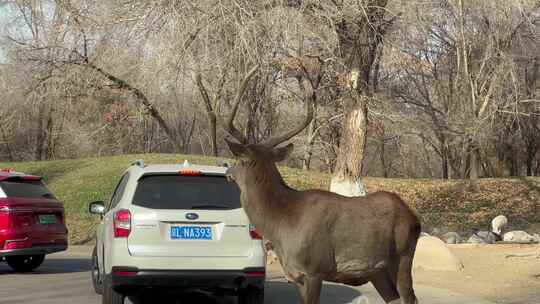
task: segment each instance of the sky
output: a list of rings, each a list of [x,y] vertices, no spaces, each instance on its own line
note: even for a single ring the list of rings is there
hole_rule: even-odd
[[[5,34],[5,30],[8,17],[9,13],[8,8],[6,4],[0,0],[0,63],[5,63],[5,55],[4,53],[2,41]]]
[[[18,9],[15,9],[13,5],[8,5],[9,0],[0,0],[0,63],[6,63],[6,54],[3,48],[5,41],[5,37],[10,29],[12,33],[16,33],[17,37],[20,38],[24,36],[29,33],[28,29],[25,27],[20,18],[15,19],[19,14]],[[42,4],[46,12],[52,12],[54,6],[53,2],[43,1]]]

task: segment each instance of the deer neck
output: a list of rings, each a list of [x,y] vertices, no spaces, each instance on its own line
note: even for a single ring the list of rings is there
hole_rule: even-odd
[[[242,190],[242,200],[246,213],[250,220],[265,237],[272,239],[272,236],[277,234],[281,221],[286,215],[282,213],[287,209],[284,205],[288,202],[290,197],[295,191],[286,185],[275,164],[256,164],[255,170],[251,170],[245,186]]]

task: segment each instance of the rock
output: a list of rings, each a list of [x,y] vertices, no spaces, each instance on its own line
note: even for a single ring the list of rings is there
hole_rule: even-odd
[[[478,244],[492,244],[501,239],[500,238],[500,237],[496,234],[492,232],[488,231],[477,231],[468,239],[467,243]]]
[[[464,267],[460,260],[451,252],[443,241],[438,238],[429,236],[423,236],[419,238],[416,250],[413,264],[413,268],[417,268],[422,269],[438,271],[462,271]]]
[[[536,235],[531,235],[524,231],[511,231],[504,234],[503,239],[506,242],[527,243],[536,243],[540,242],[540,237],[537,233]]]
[[[492,227],[492,232],[497,233],[495,234],[501,235],[502,233],[502,229],[507,225],[508,221],[505,215],[499,215],[493,219],[491,223]]]
[[[486,241],[475,234],[473,234],[467,241],[467,243],[476,244],[487,244],[487,242]]]
[[[442,239],[445,243],[450,244],[458,244],[462,242],[463,240],[461,236],[458,233],[454,232],[446,232],[442,237]]]
[[[431,235],[435,235],[436,236],[441,235],[441,229],[438,228],[436,227],[432,229],[431,234]]]

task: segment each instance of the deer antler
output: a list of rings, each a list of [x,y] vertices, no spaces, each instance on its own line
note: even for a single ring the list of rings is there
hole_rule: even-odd
[[[240,143],[245,144],[247,143],[247,139],[234,125],[235,117],[238,111],[239,106],[242,100],[242,97],[252,76],[258,71],[260,65],[255,65],[244,77],[236,93],[235,97],[232,111],[227,121],[225,122],[220,118],[220,122],[223,126],[226,132],[238,140]]]
[[[314,116],[314,108],[316,97],[315,93],[308,80],[304,80],[305,84],[300,83],[306,97],[305,105],[306,109],[306,116],[304,120],[295,128],[278,136],[271,137],[263,143],[269,147],[274,147],[290,139],[301,132],[309,125],[312,120]]]

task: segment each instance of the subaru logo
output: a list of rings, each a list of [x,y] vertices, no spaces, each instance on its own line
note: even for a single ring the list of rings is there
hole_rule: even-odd
[[[195,220],[199,218],[198,214],[194,213],[188,213],[185,215],[186,219],[193,220]]]

